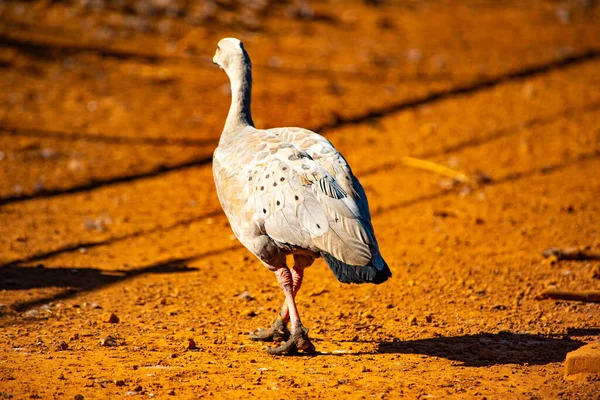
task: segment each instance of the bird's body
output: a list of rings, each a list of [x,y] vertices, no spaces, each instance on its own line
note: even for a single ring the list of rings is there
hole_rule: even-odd
[[[293,326],[296,311],[293,299],[300,285],[304,268],[311,265],[315,258],[322,256],[340,281],[347,283],[382,283],[392,274],[380,254],[371,222],[367,199],[363,189],[343,157],[328,140],[318,134],[302,128],[278,128],[265,130],[255,129],[250,110],[251,88],[251,72],[250,59],[238,39],[222,39],[214,59],[230,76],[232,91],[232,103],[224,130],[213,158],[213,171],[219,199],[237,239],[270,269],[275,271],[285,292],[286,281],[290,285],[291,305],[288,293],[281,317],[264,337],[272,340],[273,328],[284,329],[288,310],[291,314]],[[286,257],[293,253],[295,264],[291,271],[287,268]],[[304,328],[297,328],[294,345],[300,349],[298,341]],[[312,346],[305,331],[305,341]],[[265,339],[259,335],[254,338]]]
[[[354,279],[354,284],[387,278],[376,274],[383,269],[384,262],[379,253],[371,224],[367,201],[360,183],[353,175],[346,161],[328,140],[313,132],[299,128],[282,128],[263,130],[247,127],[222,140],[214,154],[213,169],[219,198],[236,236],[250,251],[269,266],[285,264],[285,255],[295,253],[315,258],[320,256],[322,252],[350,266],[362,267],[365,276],[361,279],[359,273]],[[337,278],[348,283],[352,282],[352,277],[340,270]]]

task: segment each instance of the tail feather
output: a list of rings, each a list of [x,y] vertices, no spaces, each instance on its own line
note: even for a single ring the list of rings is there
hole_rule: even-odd
[[[355,266],[349,265],[335,258],[331,255],[326,253],[320,253],[338,280],[343,283],[355,283],[359,284],[364,283],[370,283],[379,284],[385,282],[392,274],[386,262],[383,260],[383,265],[382,269],[378,269],[370,263],[370,264],[363,266]]]

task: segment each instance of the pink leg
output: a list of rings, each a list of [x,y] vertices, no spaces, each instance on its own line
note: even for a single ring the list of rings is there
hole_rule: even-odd
[[[291,271],[286,267],[281,267],[275,271],[279,283],[285,295],[287,308],[291,322],[291,335],[289,339],[276,348],[267,349],[267,353],[278,355],[296,352],[298,350],[302,350],[306,352],[314,352],[315,349],[308,336],[308,330],[302,325],[295,302],[295,295],[294,286],[299,290],[303,275],[303,270],[300,268],[295,268]]]
[[[311,256],[294,254],[294,266],[291,270],[284,266],[280,267],[275,270],[275,274],[280,285],[285,295],[285,299],[281,311],[269,329],[261,329],[250,333],[250,339],[261,341],[287,341],[277,348],[268,350],[272,354],[283,354],[297,350],[314,351],[314,347],[308,338],[307,334],[308,330],[302,326],[295,301],[296,295],[300,289],[304,275],[304,269],[312,265],[315,259]],[[292,324],[292,332],[291,336],[286,326],[291,318]]]
[[[301,287],[304,275],[304,269],[307,266],[299,266],[297,260],[294,267],[291,271],[292,279],[292,292],[294,299]],[[290,317],[289,312],[287,300],[286,300],[279,315],[283,322],[288,322]]]
[[[301,325],[297,308],[295,303],[294,294],[294,278],[292,273],[287,267],[283,267],[275,271],[278,281],[284,293],[286,299],[285,304],[288,310],[292,325],[292,330],[297,327]]]

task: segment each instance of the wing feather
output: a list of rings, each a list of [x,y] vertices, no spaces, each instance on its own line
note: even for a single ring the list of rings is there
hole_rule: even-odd
[[[363,189],[353,175],[344,158],[326,139],[312,132],[296,128],[284,128],[265,131],[269,135],[265,147],[259,154],[270,153],[257,159],[247,168],[256,173],[249,197],[254,205],[257,223],[262,224],[267,235],[276,241],[291,246],[325,252],[350,265],[362,266],[380,258]]]

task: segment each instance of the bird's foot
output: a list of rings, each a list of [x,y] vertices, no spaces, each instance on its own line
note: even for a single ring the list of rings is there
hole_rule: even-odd
[[[290,333],[285,323],[284,323],[279,316],[274,322],[270,328],[266,329],[259,328],[259,329],[249,334],[250,339],[256,341],[268,341],[281,342],[286,340],[290,337]]]
[[[266,350],[268,354],[275,355],[294,354],[299,351],[303,351],[305,353],[315,353],[315,347],[310,340],[308,334],[308,329],[301,325],[292,332],[288,340],[284,342],[279,346],[274,348],[269,348]]]

